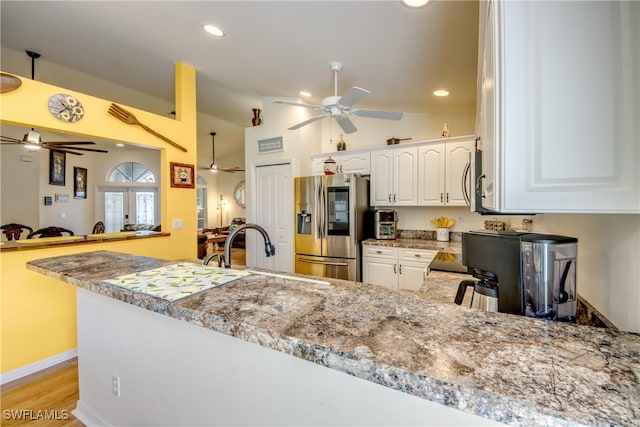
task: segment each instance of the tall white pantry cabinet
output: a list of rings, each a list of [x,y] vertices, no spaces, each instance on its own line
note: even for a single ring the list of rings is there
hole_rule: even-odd
[[[507,213],[552,212],[616,213],[640,213],[640,34],[640,1],[597,1],[564,2],[542,1],[481,1],[480,9],[479,69],[476,131],[482,152],[482,176],[479,181],[483,207]]]

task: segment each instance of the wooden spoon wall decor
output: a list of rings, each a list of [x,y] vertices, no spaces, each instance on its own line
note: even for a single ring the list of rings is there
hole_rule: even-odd
[[[112,103],[108,109],[108,113],[125,123],[133,125],[137,125],[141,127],[146,131],[168,143],[184,152],[187,152],[187,149],[161,134],[150,128],[142,123],[130,112],[120,106],[116,104]]]

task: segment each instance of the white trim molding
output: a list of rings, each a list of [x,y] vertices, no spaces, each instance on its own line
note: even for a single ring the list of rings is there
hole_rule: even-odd
[[[77,348],[75,348],[70,350],[50,357],[19,368],[5,373],[0,376],[0,385],[2,385],[40,371],[71,359],[77,356]]]

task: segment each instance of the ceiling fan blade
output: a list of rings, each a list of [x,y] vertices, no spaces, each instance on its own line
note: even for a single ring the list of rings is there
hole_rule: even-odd
[[[83,153],[79,153],[71,150],[59,147],[52,147],[42,146],[43,148],[51,150],[58,151],[75,155],[79,155],[79,156],[83,155]]]
[[[271,101],[274,103],[304,107],[309,108],[322,109],[322,106],[318,105],[310,104],[306,103],[287,101],[278,99]]]
[[[0,140],[1,142],[14,143],[20,143],[23,142],[19,139],[11,137],[1,136],[0,135]]]
[[[338,103],[343,106],[349,107],[353,105],[366,97],[370,93],[368,90],[354,86],[350,90],[350,91],[339,100]]]
[[[313,117],[309,119],[299,123],[287,129],[290,130],[295,130],[321,119],[329,116],[331,114],[327,112]]]
[[[47,141],[42,143],[45,145],[95,145],[95,142],[89,141]]]
[[[353,123],[351,121],[346,115],[343,115],[339,117],[336,117],[336,121],[346,134],[349,134],[357,131],[357,129]]]
[[[220,167],[219,170],[225,172],[232,172],[230,173],[237,172],[244,172],[245,170],[238,167]]]
[[[369,110],[357,109],[351,111],[351,114],[361,117],[374,118],[392,120],[400,120],[403,116],[403,112],[394,112],[375,110]]]
[[[103,153],[108,153],[108,151],[106,150],[100,149],[96,149],[77,147],[69,147],[60,145],[56,145],[51,147],[47,144],[42,145],[46,148],[48,148],[58,150],[64,150],[64,149],[68,150],[68,149],[85,151]]]

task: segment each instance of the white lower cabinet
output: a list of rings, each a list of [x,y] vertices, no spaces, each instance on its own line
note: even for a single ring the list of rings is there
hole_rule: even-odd
[[[422,287],[427,268],[436,255],[438,251],[432,250],[363,245],[363,282],[392,289],[418,290]]]

